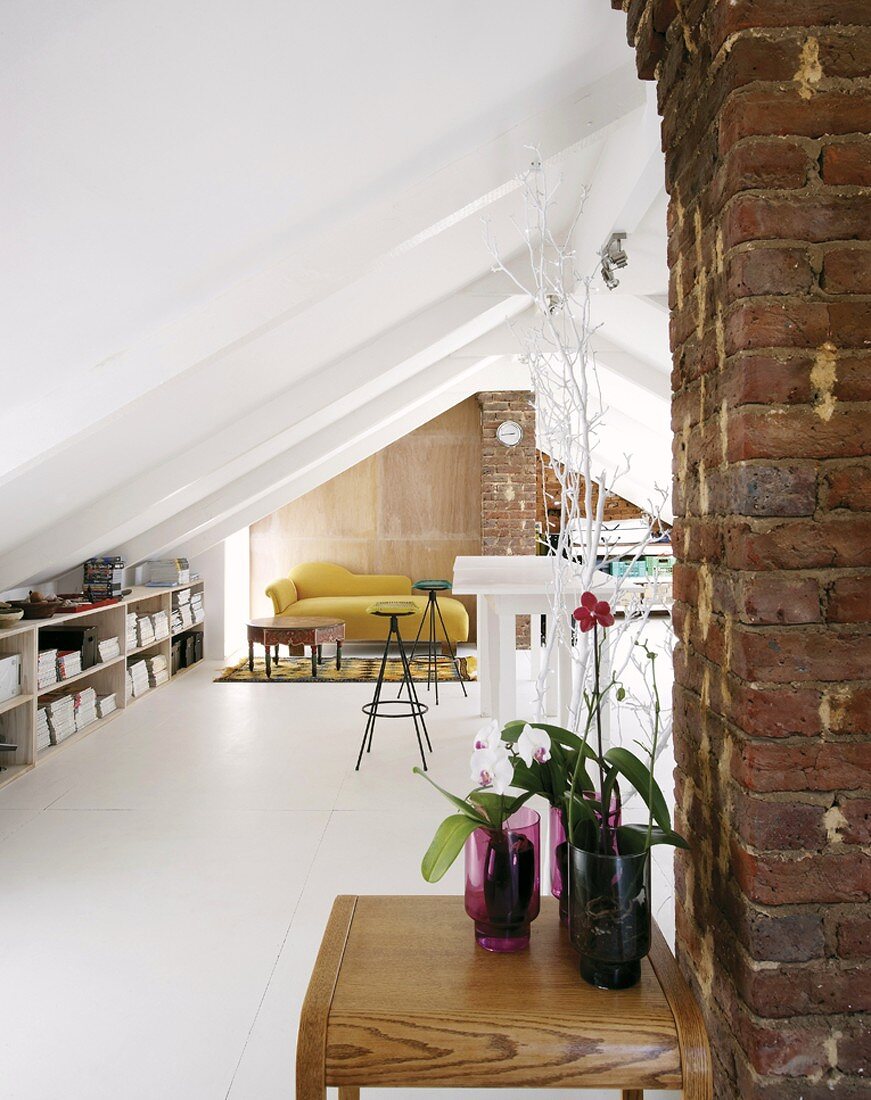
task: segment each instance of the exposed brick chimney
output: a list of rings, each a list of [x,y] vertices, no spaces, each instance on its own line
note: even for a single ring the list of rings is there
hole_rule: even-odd
[[[668,192],[674,451],[676,688],[675,739],[680,824],[694,848],[677,862],[678,955],[706,1013],[715,1054],[717,1096],[747,1100],[816,1100],[867,1096],[871,939],[869,841],[871,730],[871,470],[868,455],[871,384],[871,154],[868,76],[871,66],[868,0],[611,0],[624,9],[640,77],[657,80]]]
[[[481,407],[482,431],[482,553],[486,555],[528,555],[536,553],[536,477],[535,416],[531,393],[527,391],[479,392],[478,398]],[[496,429],[503,421],[514,421],[524,430],[521,442],[510,448],[497,440]],[[524,618],[518,621],[517,639],[520,646],[529,646],[529,620]]]

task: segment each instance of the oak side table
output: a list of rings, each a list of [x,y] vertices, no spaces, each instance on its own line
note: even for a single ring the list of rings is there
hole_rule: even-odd
[[[297,1054],[297,1100],[324,1100],[327,1086],[338,1086],[340,1100],[359,1100],[361,1088],[509,1088],[622,1089],[623,1100],[641,1100],[644,1089],[682,1089],[685,1100],[712,1100],[712,1078],[709,1046],[701,1014],[658,927],[654,926],[652,948],[636,988],[615,992],[593,989],[579,978],[577,957],[559,920],[555,899],[542,898],[542,911],[533,926],[530,949],[516,954],[495,955],[478,948],[460,896],[339,896],[334,903],[301,1012]]]

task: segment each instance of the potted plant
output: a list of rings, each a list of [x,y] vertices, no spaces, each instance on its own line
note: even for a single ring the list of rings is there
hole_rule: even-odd
[[[607,692],[615,688],[618,701],[624,697],[623,689],[612,679],[604,688],[600,681],[602,633],[615,622],[609,604],[587,591],[574,615],[582,632],[593,632],[593,686],[587,697],[588,718],[582,736],[550,725],[533,724],[533,728],[548,734],[551,750],[549,761],[535,761],[526,769],[516,765],[513,781],[529,793],[541,793],[556,810],[565,840],[565,862],[561,864],[560,831],[556,834],[557,873],[564,897],[568,894],[568,919],[572,942],[579,952],[581,976],[592,985],[618,990],[636,984],[640,977],[640,962],[650,948],[650,850],[656,843],[688,848],[683,838],[673,831],[665,798],[653,775],[661,724],[661,710],[655,675],[655,652],[641,644],[653,676],[653,735],[646,761],[621,745],[604,751],[601,723],[601,703]],[[634,789],[648,808],[647,822],[636,824],[621,823],[622,783]],[[502,738],[511,746],[526,724],[515,721],[506,725]],[[588,743],[593,727],[596,731],[596,749]]]
[[[424,777],[453,804],[457,812],[442,821],[422,861],[422,873],[427,882],[437,882],[465,848],[465,908],[475,925],[475,939],[482,948],[496,952],[511,952],[523,949],[529,942],[531,921],[538,915],[540,903],[540,816],[525,805],[533,791],[512,795],[506,793],[514,778],[514,755],[502,740],[498,725],[494,722],[477,734],[471,760],[472,781],[477,785],[464,799],[454,795],[434,783],[419,767],[413,770]],[[521,741],[518,750],[535,752],[535,748]]]

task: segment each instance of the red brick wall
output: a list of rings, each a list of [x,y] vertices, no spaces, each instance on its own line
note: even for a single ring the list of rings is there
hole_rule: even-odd
[[[668,186],[674,450],[676,682],[675,693],[678,819],[694,846],[677,864],[679,961],[700,995],[714,1043],[718,1097],[819,1100],[868,1096],[867,1011],[871,1002],[871,867],[868,859],[871,767],[871,469],[868,458],[871,375],[871,106],[869,95],[871,3],[860,0],[626,0],[627,27],[642,78],[657,78]]]
[[[542,533],[547,529],[555,533],[559,530],[561,512],[562,488],[549,455],[542,452],[536,452],[536,520]],[[605,500],[603,511],[604,519],[608,521],[642,518],[642,509],[616,494],[608,494]],[[599,485],[593,482],[591,504],[594,514],[598,504]],[[579,497],[584,491],[585,480],[580,477],[578,491]]]
[[[530,391],[496,391],[479,393],[478,398],[481,408],[482,440],[482,553],[487,555],[536,554],[536,489],[537,473],[535,439],[535,414]],[[516,421],[523,430],[523,440],[515,447],[506,447],[495,438],[498,425],[505,420]],[[517,640],[519,645],[529,647],[529,619],[518,619]]]

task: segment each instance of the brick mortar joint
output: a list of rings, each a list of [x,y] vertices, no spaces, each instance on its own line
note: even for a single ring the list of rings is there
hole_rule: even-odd
[[[772,690],[785,691],[799,688],[824,692],[830,691],[833,683],[842,686],[863,690],[871,690],[871,679],[862,678],[846,681],[801,681],[791,682],[752,680],[747,680],[728,668],[725,673],[740,685],[756,690]],[[788,737],[769,738],[771,737],[754,738],[736,726],[735,728],[742,739],[762,743],[770,743],[773,739],[777,743],[807,743],[814,738],[798,734]],[[719,675],[724,672],[723,666],[710,660],[700,651],[693,649],[693,655],[705,663],[711,670]],[[701,700],[701,695],[692,686],[676,680],[677,687]],[[727,722],[731,721],[730,717],[721,714],[708,702],[705,709]],[[844,743],[855,737],[864,737],[864,735],[851,734],[839,735],[834,731],[837,736],[844,739]]]
[[[700,150],[713,131],[716,137],[722,115],[731,99],[747,91],[773,90],[784,91],[800,87],[799,82],[794,79],[786,80],[753,80],[738,84],[728,89],[702,133],[696,136]],[[857,92],[865,91],[871,83],[871,77],[823,77],[814,86],[815,90],[852,92],[855,88]],[[686,114],[684,124],[671,135],[671,149],[676,149],[691,132],[698,117],[698,110]],[[744,137],[766,137],[771,135],[744,135]],[[790,135],[774,135],[786,137]]]
[[[732,946],[740,956],[745,966],[755,974],[785,972],[789,974],[811,973],[818,974],[822,973],[834,976],[855,971],[865,971],[867,961],[860,959],[842,960],[828,956],[821,956],[812,959],[799,961],[765,960],[757,960],[749,953],[732,926],[727,922],[723,923],[730,937]]]
[[[721,975],[740,1013],[757,1027],[769,1032],[790,1028],[801,1031],[818,1032],[822,1023],[834,1029],[834,1025],[841,1025],[848,1035],[854,1027],[869,1015],[864,1012],[847,1012],[818,1014],[806,1013],[780,1017],[763,1016],[753,1010],[741,994],[730,973],[721,967]],[[748,1068],[761,1080],[773,1079],[780,1085],[792,1080],[810,1079],[811,1075],[759,1075],[753,1068],[746,1052],[737,1042],[737,1049],[741,1050]],[[704,1005],[707,1012],[712,1010],[722,1018],[731,1023],[732,1014],[727,1006],[723,1006],[716,994]],[[701,927],[692,916],[687,915],[694,927],[701,932]],[[716,1054],[716,1046],[711,1051]]]

